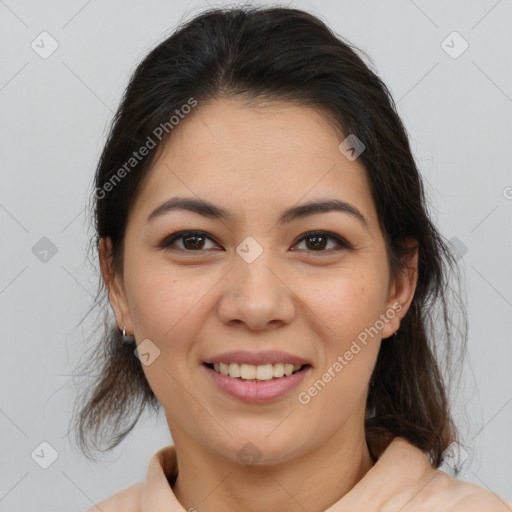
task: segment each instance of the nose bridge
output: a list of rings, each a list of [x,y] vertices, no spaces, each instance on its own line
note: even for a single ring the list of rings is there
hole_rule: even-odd
[[[259,301],[267,301],[273,296],[281,294],[282,281],[278,278],[276,268],[277,266],[275,258],[272,257],[271,249],[267,248],[257,253],[255,248],[249,245],[249,251],[244,253],[243,250],[248,247],[241,244],[237,249],[237,255],[234,262],[234,273],[233,277],[235,289],[243,295],[247,297],[255,296]]]
[[[242,321],[253,328],[261,328],[268,323],[277,320],[287,323],[292,319],[294,312],[293,300],[291,292],[280,277],[279,266],[273,256],[271,249],[259,249],[249,240],[246,245],[241,243],[234,258],[233,268],[227,277],[228,281],[222,297],[219,312],[224,322],[236,320]]]

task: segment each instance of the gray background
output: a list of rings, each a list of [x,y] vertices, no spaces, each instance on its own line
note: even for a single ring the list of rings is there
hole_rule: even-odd
[[[100,465],[88,464],[66,436],[74,394],[70,373],[88,334],[88,324],[77,326],[91,304],[96,284],[95,269],[86,263],[85,252],[90,231],[84,208],[92,185],[92,177],[110,121],[131,72],[148,50],[170,33],[177,23],[202,9],[207,3],[179,1],[0,1],[1,70],[0,81],[2,184],[0,191],[0,218],[2,233],[0,300],[2,336],[0,404],[0,511],[83,511],[96,502],[144,478],[151,454],[172,441],[162,414],[157,418],[145,417],[131,436]],[[511,439],[512,395],[510,364],[512,357],[512,186],[511,159],[512,79],[512,4],[511,0],[459,1],[325,1],[289,3],[323,17],[334,30],[368,53],[395,99],[410,135],[414,154],[425,177],[434,219],[447,239],[454,239],[463,252],[469,319],[469,359],[455,407],[458,416],[464,410],[471,420],[462,434],[470,449],[461,478],[487,488],[512,501]],[[58,452],[58,459],[44,470],[30,456],[45,441]],[[45,30],[59,43],[56,51],[44,60],[30,45],[42,46],[40,34]],[[41,262],[41,249],[49,245],[46,236],[58,251]],[[463,41],[452,35],[442,43],[455,30],[470,46],[459,56]]]

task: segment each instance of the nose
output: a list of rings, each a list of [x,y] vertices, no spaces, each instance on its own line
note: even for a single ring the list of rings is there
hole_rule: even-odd
[[[275,262],[265,255],[271,251],[264,251],[255,261],[248,263],[237,255],[232,270],[225,276],[224,285],[217,309],[220,319],[227,324],[245,324],[248,329],[255,331],[259,331],[277,328],[282,325],[291,323],[296,313],[297,299],[290,280]]]

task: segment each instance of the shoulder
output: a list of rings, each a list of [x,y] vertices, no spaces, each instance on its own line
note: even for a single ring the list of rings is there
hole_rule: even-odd
[[[142,492],[144,483],[143,482],[139,482],[131,486],[122,490],[102,501],[97,503],[85,512],[118,512],[121,510],[124,512],[140,512]]]
[[[453,477],[441,470],[434,470],[429,476],[429,480],[424,487],[424,492],[421,497],[422,505],[426,505],[420,510],[446,510],[452,512],[508,512],[512,511],[512,504],[494,493],[482,487],[458,479]],[[415,509],[414,498],[411,502],[411,510]]]

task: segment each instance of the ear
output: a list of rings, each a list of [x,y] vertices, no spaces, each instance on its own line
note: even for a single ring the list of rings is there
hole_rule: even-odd
[[[412,251],[407,261],[405,268],[399,270],[397,275],[394,281],[390,283],[387,302],[383,313],[388,320],[382,330],[382,338],[384,339],[391,336],[399,329],[401,321],[407,312],[411,303],[416,289],[418,273],[418,245],[416,240],[410,239],[407,242],[407,247]]]
[[[117,325],[121,331],[125,325],[127,334],[133,334],[134,331],[129,311],[124,285],[123,276],[114,271],[112,260],[112,245],[110,237],[100,238],[98,248],[101,272],[108,291],[109,300],[114,312]]]

